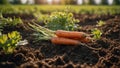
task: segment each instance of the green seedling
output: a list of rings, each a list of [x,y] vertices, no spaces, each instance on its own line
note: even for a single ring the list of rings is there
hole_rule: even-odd
[[[5,26],[6,25],[11,26],[15,26],[19,24],[23,23],[21,19],[19,18],[12,18],[14,19],[10,18],[1,18],[0,21],[1,22],[0,26]]]
[[[21,19],[19,18],[12,18],[14,19],[10,18],[6,18],[2,17],[0,19],[0,30],[1,32],[5,25],[6,26],[13,27],[18,25],[19,24],[23,23]]]
[[[64,30],[74,30],[76,27],[75,28],[76,24],[74,24],[80,21],[74,18],[72,13],[62,12],[55,12],[51,13],[50,17],[49,15],[45,22],[46,25],[44,26],[52,30],[57,30],[59,29]]]
[[[96,26],[102,26],[106,23],[105,22],[101,20],[99,21],[98,21]]]
[[[7,34],[0,35],[0,47],[2,47],[2,48],[5,53],[5,54],[9,54],[13,53],[13,52],[17,46],[17,43],[21,40],[21,36],[19,32],[15,31],[12,32]]]
[[[99,29],[95,28],[96,29],[93,29],[91,33],[93,34],[93,38],[96,39],[100,39],[102,34],[102,33]]]

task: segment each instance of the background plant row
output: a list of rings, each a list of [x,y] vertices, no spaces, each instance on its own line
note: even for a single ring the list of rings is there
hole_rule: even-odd
[[[29,13],[27,14],[39,12],[43,13],[47,13],[55,11],[64,11],[67,7],[71,12],[79,14],[120,14],[120,6],[95,6],[89,5],[91,6],[84,6],[86,5],[81,6],[77,5],[79,6],[73,5],[33,5],[35,6],[31,5],[8,5],[7,7],[4,5],[0,5],[0,13],[4,13],[2,14],[9,13]],[[48,10],[49,8],[49,12]]]

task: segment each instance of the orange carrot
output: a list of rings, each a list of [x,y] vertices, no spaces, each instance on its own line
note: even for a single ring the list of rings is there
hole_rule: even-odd
[[[58,44],[71,45],[78,45],[80,42],[77,40],[70,39],[66,38],[55,37],[54,36],[51,40],[52,43],[54,44]]]
[[[92,42],[92,38],[88,37],[84,37],[86,38],[79,38],[81,39],[77,38],[73,38],[73,40],[77,40],[83,43],[87,43]]]
[[[88,37],[80,39],[75,39],[78,40],[83,43],[87,43],[92,42],[92,38],[91,37]]]
[[[101,48],[97,48],[97,49],[96,48],[93,48],[85,44],[82,43],[77,40],[69,39],[67,38],[54,37],[51,39],[51,41],[53,44],[57,44],[60,45],[60,44],[63,44],[63,45],[78,45],[79,46],[79,45],[82,45],[87,47],[91,49],[94,49],[94,50],[100,50]],[[88,40],[88,39],[85,39],[83,42],[86,42],[85,40]],[[89,42],[87,41],[87,42]]]
[[[72,39],[75,38],[80,38],[78,39],[83,38],[84,38],[88,35],[83,32],[71,31],[58,30],[54,33],[59,37],[68,38]]]

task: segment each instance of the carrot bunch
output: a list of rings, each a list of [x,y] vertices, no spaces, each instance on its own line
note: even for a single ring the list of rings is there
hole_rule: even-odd
[[[54,34],[58,37],[53,37],[51,40],[51,42],[55,44],[59,44],[72,45],[77,45],[81,43],[81,42],[84,43],[88,43],[92,41],[92,39],[93,38],[89,37],[89,35],[83,32],[72,31],[58,30],[54,32],[56,33]]]
[[[91,37],[87,34],[83,32],[74,31],[70,31],[60,30],[54,31],[41,26],[35,23],[31,24],[29,24],[30,27],[35,31],[36,31],[38,36],[36,37],[40,40],[51,40],[52,43],[55,44],[72,45],[77,45],[81,43],[81,42],[84,43],[88,43],[92,41]]]

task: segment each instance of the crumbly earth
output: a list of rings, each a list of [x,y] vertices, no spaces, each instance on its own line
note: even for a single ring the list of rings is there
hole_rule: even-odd
[[[23,39],[27,39],[29,42],[29,44],[22,46],[18,46],[14,52],[13,54],[5,55],[1,47],[0,50],[0,68],[119,68],[120,66],[120,15],[86,15],[74,14],[75,18],[79,19],[80,21],[78,24],[83,27],[78,31],[84,31],[82,32],[90,33],[90,30],[96,27],[97,28],[102,30],[103,32],[101,39],[95,41],[95,42],[86,44],[90,47],[88,47],[83,45],[76,46],[62,45],[55,45],[53,44],[49,41],[44,41],[34,42],[34,37],[30,34],[33,33],[33,32],[22,27],[24,26],[19,25],[15,27],[11,27],[5,26],[3,33],[7,33],[12,31],[15,30],[20,31],[23,38]],[[31,19],[35,19],[32,15],[18,14],[4,14],[4,17],[21,17],[24,22],[25,23],[29,23]],[[98,23],[95,23],[100,20],[102,20],[106,22],[106,24],[100,27],[99,27],[94,26]],[[95,49],[88,48],[91,47]]]

